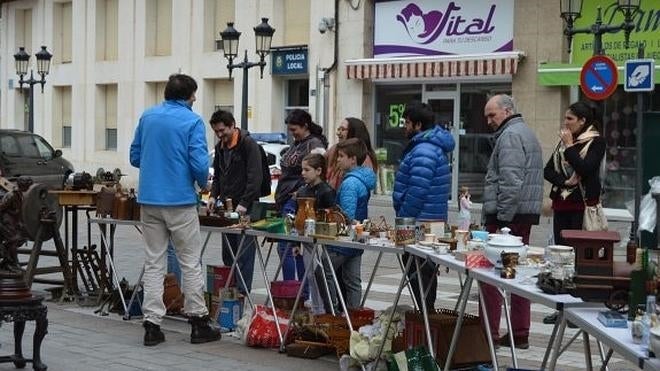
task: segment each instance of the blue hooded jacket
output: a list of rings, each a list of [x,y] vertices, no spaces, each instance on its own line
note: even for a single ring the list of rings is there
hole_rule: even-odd
[[[130,164],[140,169],[138,191],[138,203],[155,206],[177,206],[196,205],[198,201],[194,183],[203,188],[207,185],[209,167],[208,152],[204,122],[200,116],[192,111],[191,107],[183,100],[166,100],[161,104],[153,107],[144,112],[139,121],[130,150]]]
[[[349,171],[345,174],[337,192],[337,204],[345,213],[351,221],[354,220],[362,221],[368,217],[368,203],[371,195],[371,191],[375,189],[376,181],[376,177],[374,172],[370,167],[358,166]],[[356,256],[362,254],[362,250],[331,246],[328,246],[328,250],[346,256]]]
[[[450,132],[437,125],[433,128],[417,134],[411,139],[403,154],[403,158],[396,174],[393,195],[393,204],[397,217],[411,217],[428,220],[447,220],[447,203],[451,187],[451,171],[446,154],[454,150],[455,142]]]

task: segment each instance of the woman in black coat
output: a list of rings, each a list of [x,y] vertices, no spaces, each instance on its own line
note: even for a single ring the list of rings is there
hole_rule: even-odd
[[[599,202],[601,193],[600,166],[603,159],[606,147],[605,141],[598,131],[594,110],[584,102],[576,102],[569,106],[565,114],[563,124],[559,134],[560,140],[544,169],[544,178],[552,184],[550,195],[552,201],[553,217],[553,228],[555,244],[566,244],[561,235],[561,231],[567,229],[582,229],[585,205],[593,206]],[[543,323],[551,324],[556,321],[557,313],[544,317]]]

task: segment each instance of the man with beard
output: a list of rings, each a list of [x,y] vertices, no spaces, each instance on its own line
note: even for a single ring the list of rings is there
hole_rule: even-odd
[[[447,221],[448,200],[451,189],[451,172],[447,156],[456,147],[452,134],[440,126],[434,124],[434,115],[429,106],[422,103],[416,102],[408,104],[402,116],[405,121],[404,129],[409,142],[405,150],[398,170],[396,174],[393,195],[393,203],[397,217],[411,217],[421,220],[438,220]],[[407,274],[413,287],[416,302],[420,306],[425,303],[428,310],[433,310],[436,295],[437,283],[436,276],[437,266],[428,262],[421,267],[420,272],[424,289],[429,289],[426,298],[421,298],[418,290],[417,273],[416,267],[412,265]],[[407,253],[403,255],[404,263],[411,257]]]

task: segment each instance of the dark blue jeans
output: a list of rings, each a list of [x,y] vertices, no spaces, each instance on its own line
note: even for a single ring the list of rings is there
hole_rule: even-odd
[[[245,237],[241,251],[241,255],[238,259],[237,267],[239,268],[244,279],[247,287],[244,287],[237,272],[234,272],[234,281],[241,292],[245,294],[251,292],[254,268],[255,254],[257,246],[257,241],[255,236],[246,236]],[[234,260],[228,249],[231,248],[231,251],[236,255],[242,236],[235,234],[228,234],[223,236],[222,251],[222,257],[224,265],[231,266]],[[228,241],[230,246],[226,246]],[[226,237],[227,241],[223,238]]]
[[[282,262],[282,270],[283,280],[301,280],[303,279],[305,268],[302,254],[294,255],[294,248],[300,248],[300,244],[281,241],[278,244],[278,253]],[[297,205],[295,200],[289,199],[284,204],[281,211],[283,216],[290,214],[295,214],[297,210]],[[308,285],[305,285],[303,292],[303,296],[306,298],[308,294]]]
[[[176,277],[178,283],[181,288],[182,283],[181,276],[181,271],[179,263],[176,255],[174,246],[171,240],[169,240],[167,250],[167,273],[174,273]]]

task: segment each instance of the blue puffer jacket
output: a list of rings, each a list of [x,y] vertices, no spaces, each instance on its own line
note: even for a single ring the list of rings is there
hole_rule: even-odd
[[[130,150],[130,164],[139,169],[138,203],[155,206],[173,206],[196,205],[198,201],[194,183],[206,188],[209,168],[208,152],[204,122],[184,100],[166,100],[161,104],[151,108],[144,112],[139,121]]]
[[[376,177],[374,172],[370,167],[358,166],[346,173],[339,187],[337,194],[337,204],[346,214],[350,220],[356,220],[360,222],[368,217],[368,203],[370,198],[371,192],[375,187],[376,183]],[[328,250],[346,256],[356,256],[362,254],[364,251],[354,249],[332,246],[328,246]]]
[[[447,203],[451,187],[451,172],[446,154],[454,150],[455,144],[454,140],[450,133],[438,125],[431,129],[418,133],[413,137],[404,151],[402,160],[396,174],[393,195],[393,204],[397,217],[414,217],[418,219],[435,220],[447,220]]]

